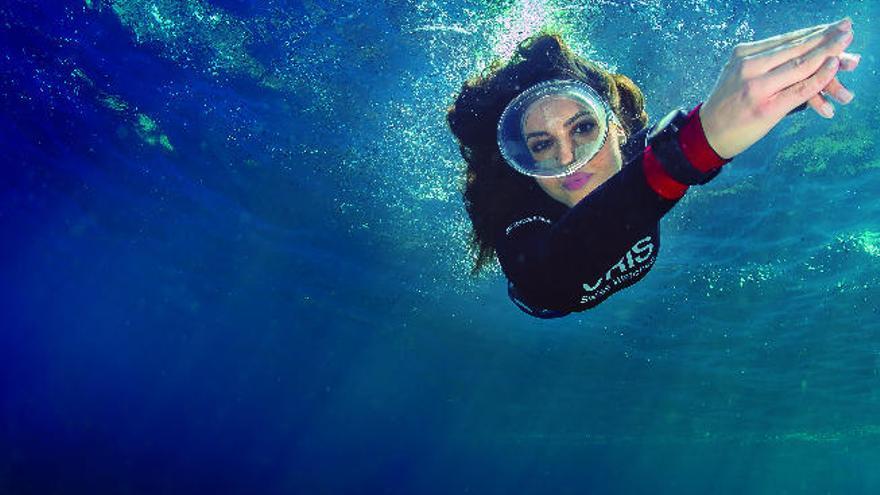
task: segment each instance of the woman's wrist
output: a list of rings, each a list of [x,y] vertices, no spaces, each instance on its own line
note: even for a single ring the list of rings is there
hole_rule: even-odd
[[[694,167],[702,172],[708,172],[725,164],[731,161],[733,158],[725,158],[719,155],[709,143],[703,127],[700,115],[700,109],[704,103],[699,103],[688,115],[688,120],[683,126],[679,133],[679,144],[684,154],[688,160]]]

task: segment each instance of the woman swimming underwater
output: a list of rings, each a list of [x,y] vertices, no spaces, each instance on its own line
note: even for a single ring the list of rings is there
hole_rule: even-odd
[[[763,137],[788,114],[810,106],[829,119],[834,113],[826,94],[846,105],[853,97],[836,78],[838,70],[855,70],[860,57],[844,51],[853,39],[852,21],[848,18],[736,46],[708,98],[688,112],[679,108],[649,128],[642,91],[627,76],[610,73],[570,51],[558,35],[539,35],[521,43],[510,62],[493,66],[488,74],[465,81],[446,117],[467,165],[464,200],[472,225],[471,243],[477,252],[475,274],[496,255],[508,280],[508,295],[522,310],[535,317],[552,318],[595,307],[616,292],[639,281],[652,268],[660,248],[659,221],[682,198],[689,186],[708,183],[724,165]]]

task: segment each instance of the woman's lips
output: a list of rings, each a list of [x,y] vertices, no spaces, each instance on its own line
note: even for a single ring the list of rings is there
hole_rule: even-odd
[[[564,188],[570,191],[579,189],[583,187],[590,179],[594,175],[589,173],[581,172],[577,172],[567,176],[566,176],[562,184]]]

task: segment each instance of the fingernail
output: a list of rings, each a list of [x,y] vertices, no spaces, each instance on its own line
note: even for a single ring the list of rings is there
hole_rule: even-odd
[[[838,21],[837,25],[839,29],[844,30],[848,29],[852,25],[852,21],[850,17],[848,16]]]
[[[821,112],[824,116],[829,118],[833,117],[834,113],[834,109],[833,108],[830,104],[826,102],[820,108]]]
[[[849,103],[853,98],[854,94],[849,91],[845,89],[841,89],[836,92],[836,96],[838,100],[845,104]]]
[[[847,41],[853,36],[853,32],[851,31],[846,31],[846,32],[838,34],[836,38],[835,39],[836,42],[843,42]]]
[[[833,69],[837,66],[838,62],[838,58],[836,57],[830,57],[824,64],[825,68],[832,69]]]

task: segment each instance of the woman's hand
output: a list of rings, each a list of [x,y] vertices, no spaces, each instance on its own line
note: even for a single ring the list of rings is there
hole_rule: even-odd
[[[845,105],[851,98],[836,78],[838,70],[853,70],[858,64],[858,57],[843,52],[853,38],[851,19],[846,18],[839,22],[811,27],[759,41],[737,45],[732,56],[724,68],[710,96],[700,109],[700,118],[709,144],[723,159],[731,158],[744,151],[764,136],[792,110],[805,102],[821,113],[826,102],[820,92],[826,91]]]

